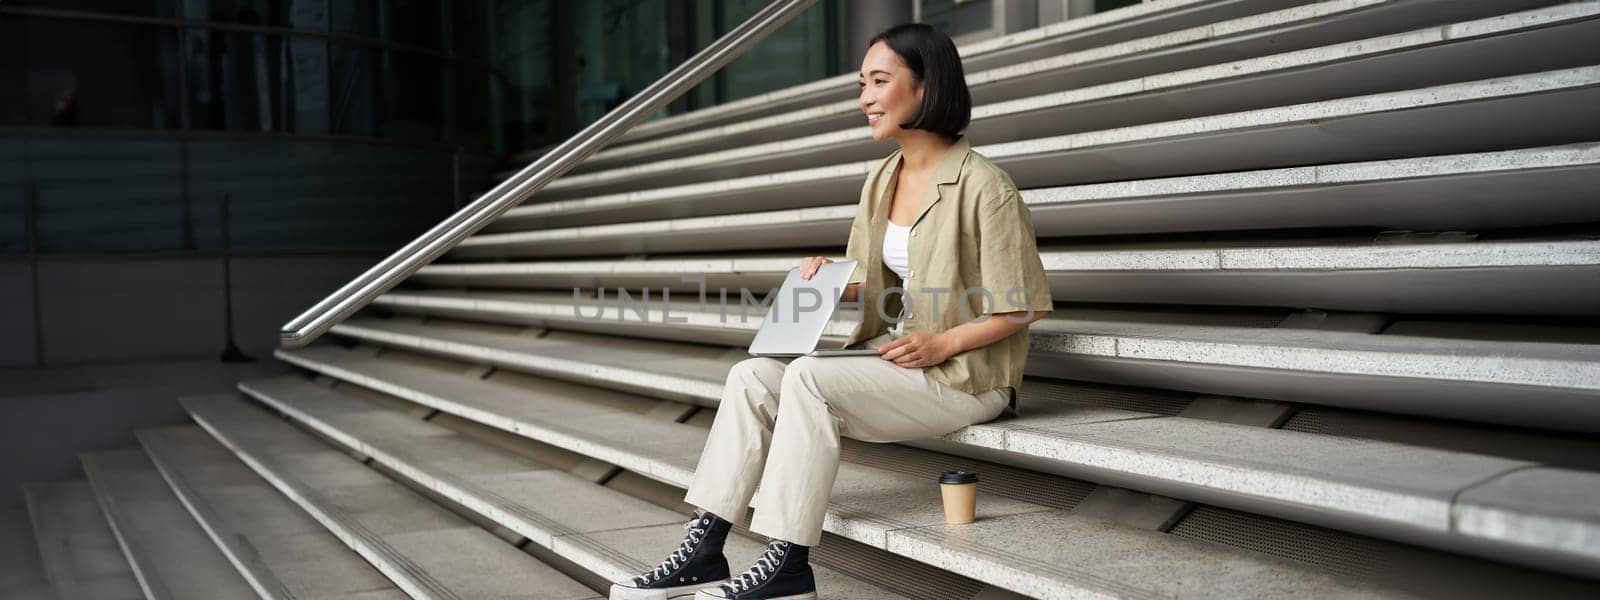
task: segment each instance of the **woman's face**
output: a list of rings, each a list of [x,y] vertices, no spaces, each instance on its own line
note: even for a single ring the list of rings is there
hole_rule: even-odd
[[[879,141],[890,138],[897,138],[906,131],[899,124],[911,122],[916,116],[921,106],[923,94],[922,85],[900,59],[898,55],[883,42],[877,42],[866,52],[860,72],[861,84],[859,102],[868,119],[868,123],[874,140]]]

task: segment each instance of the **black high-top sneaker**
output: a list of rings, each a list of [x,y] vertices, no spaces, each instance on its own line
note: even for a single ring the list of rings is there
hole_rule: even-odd
[[[609,592],[609,600],[665,600],[690,598],[698,590],[724,582],[729,578],[730,568],[723,552],[724,544],[733,524],[709,512],[703,513],[696,512],[692,519],[684,524],[686,535],[678,547],[653,569],[629,581],[614,583]]]
[[[770,542],[766,550],[747,571],[729,581],[714,588],[703,589],[696,594],[695,600],[815,600],[817,596],[813,573],[808,561],[809,547],[775,539]]]

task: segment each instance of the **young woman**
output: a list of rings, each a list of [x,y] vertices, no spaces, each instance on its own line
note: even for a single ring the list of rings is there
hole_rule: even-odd
[[[907,23],[875,36],[861,66],[859,101],[875,140],[894,139],[900,147],[868,174],[845,254],[858,262],[842,300],[860,304],[864,318],[845,345],[865,341],[879,356],[754,358],[736,364],[728,376],[722,400],[685,501],[698,507],[679,546],[657,568],[611,588],[612,600],[665,600],[694,594],[697,600],[806,600],[817,597],[807,552],[819,542],[827,503],[839,467],[840,435],[871,442],[891,442],[938,436],[1001,415],[1020,384],[1028,346],[1028,324],[1050,312],[1052,304],[1029,213],[1010,177],[971,149],[961,133],[970,121],[971,101],[956,48],[947,36],[926,25]],[[721,548],[734,521],[743,517],[759,483],[762,491],[749,529],[772,539],[765,551],[744,573],[732,578]],[[802,277],[810,278],[828,258],[815,255],[801,260]]]

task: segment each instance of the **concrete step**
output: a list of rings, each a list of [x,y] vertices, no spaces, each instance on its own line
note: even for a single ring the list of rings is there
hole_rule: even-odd
[[[1294,402],[1587,433],[1600,432],[1600,349],[1591,343],[1517,341],[1515,330],[1488,340],[1280,327],[1288,313],[1263,313],[1230,325],[1205,325],[1206,315],[1058,307],[1049,316],[1030,325],[1031,354],[1026,366],[1028,375]],[[693,387],[699,397],[717,397],[727,366],[742,356],[766,312],[752,305],[742,320],[737,306],[729,306],[725,316],[712,304],[700,312],[689,302],[665,311],[652,304],[643,315],[610,303],[601,319],[594,318],[599,304],[574,306],[570,296],[546,295],[538,302],[467,299],[457,308],[426,308],[429,316],[481,318],[492,311],[515,314],[526,324],[605,336],[656,338],[648,341],[589,337],[563,346],[597,345],[605,349],[564,355],[575,350],[538,339],[478,332],[444,323],[418,324],[409,320],[353,319],[333,328],[338,335],[480,362],[544,369],[546,359],[569,365],[578,356],[607,365],[625,354],[609,354],[616,346],[637,344],[656,361],[672,356],[674,365],[704,354],[691,345],[660,340],[732,346],[712,353],[713,367],[696,368],[707,383]],[[828,324],[819,347],[837,347],[856,325],[853,309]],[[622,374],[594,372],[594,384],[605,385],[604,378],[632,379]]]
[[[296,376],[243,382],[240,389],[311,429],[444,496],[611,582],[625,580],[654,567],[679,538],[686,516],[440,426],[424,422],[399,422],[397,412]],[[820,595],[829,598],[906,598],[885,588],[824,567],[817,570]],[[764,540],[737,535],[730,547],[730,562],[749,565],[764,549]],[[653,546],[641,541],[668,538]]]
[[[972,72],[1125,41],[1305,4],[1311,0],[1164,0],[1126,7],[959,46],[965,70]],[[740,122],[778,110],[787,111],[852,98],[856,74],[850,73],[815,81],[640,124],[624,134],[613,146],[623,146],[688,130],[710,128],[729,123]],[[512,159],[517,163],[531,163],[532,156],[525,154]]]
[[[1277,168],[1356,161],[1388,160],[1429,155],[1499,151],[1516,148],[1588,142],[1600,137],[1600,128],[1586,110],[1600,99],[1600,67],[1588,66],[1407,90],[995,144],[976,139],[973,149],[1000,166],[1022,189],[1041,187]],[[876,159],[827,166],[616,192],[523,205],[506,213],[513,218],[541,218],[548,227],[838,204],[859,195],[861,178],[880,161]]]
[[[992,142],[1274,106],[1581,65],[1594,50],[1582,41],[1592,36],[1594,4],[1568,4],[1289,52],[1274,46],[1275,54],[1092,86],[1096,72],[1114,63],[1114,73],[1125,74],[1132,65],[1117,51],[1170,56],[1155,39],[1083,52],[1084,60],[1054,59],[1074,80],[1045,94],[975,106],[968,135]],[[575,168],[572,173],[589,173],[618,166],[719,151],[741,146],[787,142],[777,148],[789,161],[805,137],[859,126],[862,118],[858,100],[850,99],[782,114],[764,116],[600,151]],[[980,90],[994,81],[977,72],[968,81]],[[755,158],[751,152],[723,157],[737,161]],[[882,156],[883,148],[868,146],[871,156]],[[1161,36],[1170,44],[1182,43],[1171,36]],[[796,161],[789,168],[806,166]]]
[[[147,599],[196,599],[257,598],[256,594],[211,541],[167,485],[148,457],[139,448],[85,453],[80,456],[83,468],[95,497]]]
[[[1326,38],[1331,31],[1352,40],[1367,32],[1394,32],[1389,10],[1425,10],[1421,5],[1402,3],[1383,8],[1350,5],[1316,15],[1304,12],[1307,23],[1285,22],[1283,33],[1267,37],[1245,28],[1232,34],[1239,42],[1214,41],[1202,48],[1192,47],[1182,34],[1138,41],[1001,69],[1004,74],[974,73],[967,78],[976,103],[967,135],[987,144],[1417,88],[1600,63],[1600,51],[1585,41],[1600,34],[1599,4],[1565,5],[1479,20],[1439,25],[1438,16],[1426,11],[1429,28],[1305,49],[1298,37]],[[634,188],[682,182],[689,169],[706,178],[735,177],[776,170],[792,170],[883,157],[886,145],[873,142],[858,103],[844,102],[824,121],[784,115],[693,134],[688,140],[665,139],[601,153],[587,162],[584,174],[570,174],[546,187],[550,198],[562,197],[567,189],[599,194],[624,181]],[[745,139],[737,129],[768,130],[782,117],[792,133],[765,143]],[[996,87],[1032,92],[1022,99],[994,93]],[[1454,2],[1449,6],[1484,11],[1490,4]],[[1238,46],[1265,45],[1267,57]],[[1340,20],[1339,25],[1317,26],[1316,21]],[[1366,26],[1344,12],[1359,13]]]
[[[375,568],[268,483],[197,425],[183,425],[138,431],[139,441],[166,483],[214,543],[261,598],[273,599],[355,597],[373,600],[397,600],[408,597]]]
[[[183,398],[179,400],[196,421],[261,476],[389,578],[412,598],[497,598],[594,599],[602,596],[402,485],[363,465],[358,461],[233,395]]]
[[[1474,230],[1580,223],[1600,218],[1600,210],[1580,200],[1583,190],[1600,178],[1600,144],[1588,143],[1505,151],[1365,162],[1023,190],[1038,237],[1048,238],[1204,231],[1353,227],[1425,231]],[[454,257],[631,254],[820,246],[819,240],[843,239],[858,207],[855,203],[778,210],[559,227],[511,215],[501,220],[497,233],[485,233],[464,239]]]
[[[99,508],[87,481],[78,480],[55,482],[29,482],[22,486],[44,572],[56,597],[62,600],[131,600],[144,598],[140,585]]]
[[[1590,143],[1483,153],[1429,157],[1025,190],[1021,192],[1040,238],[1176,232],[1359,226],[1422,231],[1474,230],[1584,222],[1600,219],[1600,209],[1585,201],[1584,191],[1600,180],[1600,145]],[[465,238],[455,253],[455,257],[657,253],[818,246],[820,240],[843,240],[857,209],[856,203],[755,212],[524,230],[544,223],[510,215],[496,222],[495,232]]]
[[[1051,384],[1034,380],[1020,392],[1022,415],[964,428],[930,445],[943,451],[1349,531],[1573,573],[1600,566],[1600,544],[1537,534],[1538,529],[1506,525],[1519,519],[1508,514],[1493,527],[1463,528],[1454,519],[1457,496],[1484,483],[1528,469],[1546,473],[1544,491],[1526,487],[1501,490],[1515,497],[1525,523],[1558,522],[1569,531],[1600,532],[1600,516],[1570,503],[1573,498],[1600,492],[1600,474],[1542,466],[1533,462],[1374,441],[1308,434],[1084,405],[1050,389]],[[540,425],[540,419],[512,406],[527,399],[528,391],[468,377],[421,372],[405,363],[331,347],[278,352],[281,359],[298,366],[513,432]],[[567,386],[549,386],[542,394],[583,400]],[[721,387],[730,359],[719,378],[696,381],[696,388]],[[684,387],[660,377],[658,396]],[[645,362],[636,354],[624,358],[643,367]],[[569,434],[579,426],[575,423],[562,427]],[[698,403],[715,406],[716,396]],[[710,367],[691,372],[713,373]]]
[[[1193,595],[1176,583],[1188,577],[1203,577],[1229,569],[1249,570],[1253,575],[1233,580],[1228,589],[1211,589],[1196,595],[1257,597],[1266,581],[1296,580],[1298,593],[1364,593],[1383,595],[1381,590],[1351,586],[1328,576],[1283,562],[1126,527],[1116,527],[1047,507],[993,496],[980,497],[981,520],[956,532],[943,524],[937,497],[925,480],[848,461],[841,466],[825,528],[830,532],[1022,593],[1043,598],[1063,598],[1097,594],[1166,597]],[[571,450],[624,460],[617,465],[649,474],[680,488],[686,485],[703,442],[704,429],[571,398],[540,397],[522,397],[516,418],[523,425],[520,434]],[[380,453],[404,464],[417,464],[424,451],[405,451],[420,442],[400,435],[354,434],[367,413],[351,408],[352,401],[331,390],[295,377],[241,383],[244,392],[317,428],[381,460]],[[1124,571],[1106,568],[1119,562],[1094,559],[1108,551],[1125,552],[1131,548],[1157,553],[1164,558]],[[465,455],[467,449],[458,444],[449,450],[455,463],[503,464],[487,454],[475,460]],[[1022,533],[1040,529],[1078,536],[1079,542],[1066,549],[1052,542],[1053,537]],[[1165,568],[1183,572],[1182,577],[1156,576]],[[510,399],[504,389],[498,399]]]
[[[0,599],[41,599],[54,597],[46,577],[27,512],[21,509],[0,511]]]
[[[1041,237],[1090,236],[1176,232],[1358,226],[1421,231],[1474,230],[1586,222],[1600,219],[1600,209],[1585,200],[1584,191],[1600,181],[1600,144],[1586,143],[1493,152],[1398,159],[1020,190]],[[817,239],[836,239],[847,231],[856,203],[754,212],[560,227],[561,215],[548,216],[535,205],[514,209],[490,227],[503,233],[487,233],[463,240],[458,256],[471,256],[473,246],[537,245],[548,237],[590,248],[618,247],[614,240],[632,240],[619,247],[632,252],[680,251],[686,235],[714,250],[729,242],[705,234],[726,229],[757,228],[763,236],[736,235],[741,249],[765,247],[769,244],[817,245]],[[764,221],[790,219],[789,227],[771,228]],[[676,197],[691,211],[691,193]]]
[[[1600,348],[1592,344],[1444,338],[1287,328],[1274,329],[1129,323],[1046,318],[1033,326],[1035,338],[1028,373],[1052,377],[1070,373],[1073,379],[1315,404],[1564,431],[1600,432],[1600,414],[1595,401],[1600,391]]]
[[[1224,241],[1044,245],[1038,250],[1056,302],[1265,306],[1414,314],[1600,315],[1600,239],[1396,243],[1369,238]],[[429,265],[414,281],[427,285],[561,290],[560,305],[570,313],[572,288],[590,297],[603,288],[625,288],[637,296],[649,288],[657,305],[668,287],[681,302],[697,300],[702,278],[709,300],[719,299],[721,288],[736,296],[742,288],[763,296],[780,286],[785,275],[805,257],[823,251],[816,249],[784,255],[753,253],[642,259]],[[519,254],[586,254],[607,245],[690,244],[689,237],[699,240],[704,250],[782,231],[775,238],[810,234],[812,240],[845,238],[850,219],[810,220],[764,213],[777,218],[744,221],[716,231],[652,233],[622,239],[604,236],[559,242],[563,230],[531,232],[516,249]],[[520,322],[517,313],[492,314],[491,304],[519,298],[494,291],[433,292],[410,290],[389,293],[375,304],[396,307],[480,308],[481,319]],[[837,261],[845,258],[837,247],[826,250]],[[1461,289],[1483,290],[1471,295],[1460,294]]]

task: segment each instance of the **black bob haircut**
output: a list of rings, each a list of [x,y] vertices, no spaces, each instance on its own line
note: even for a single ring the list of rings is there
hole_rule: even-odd
[[[889,28],[872,38],[867,47],[883,42],[893,51],[923,85],[923,98],[919,112],[910,123],[904,123],[899,126],[908,129],[921,129],[942,134],[950,138],[957,138],[970,122],[972,101],[964,76],[961,60],[954,44],[948,36],[929,25],[917,23],[908,23]]]

